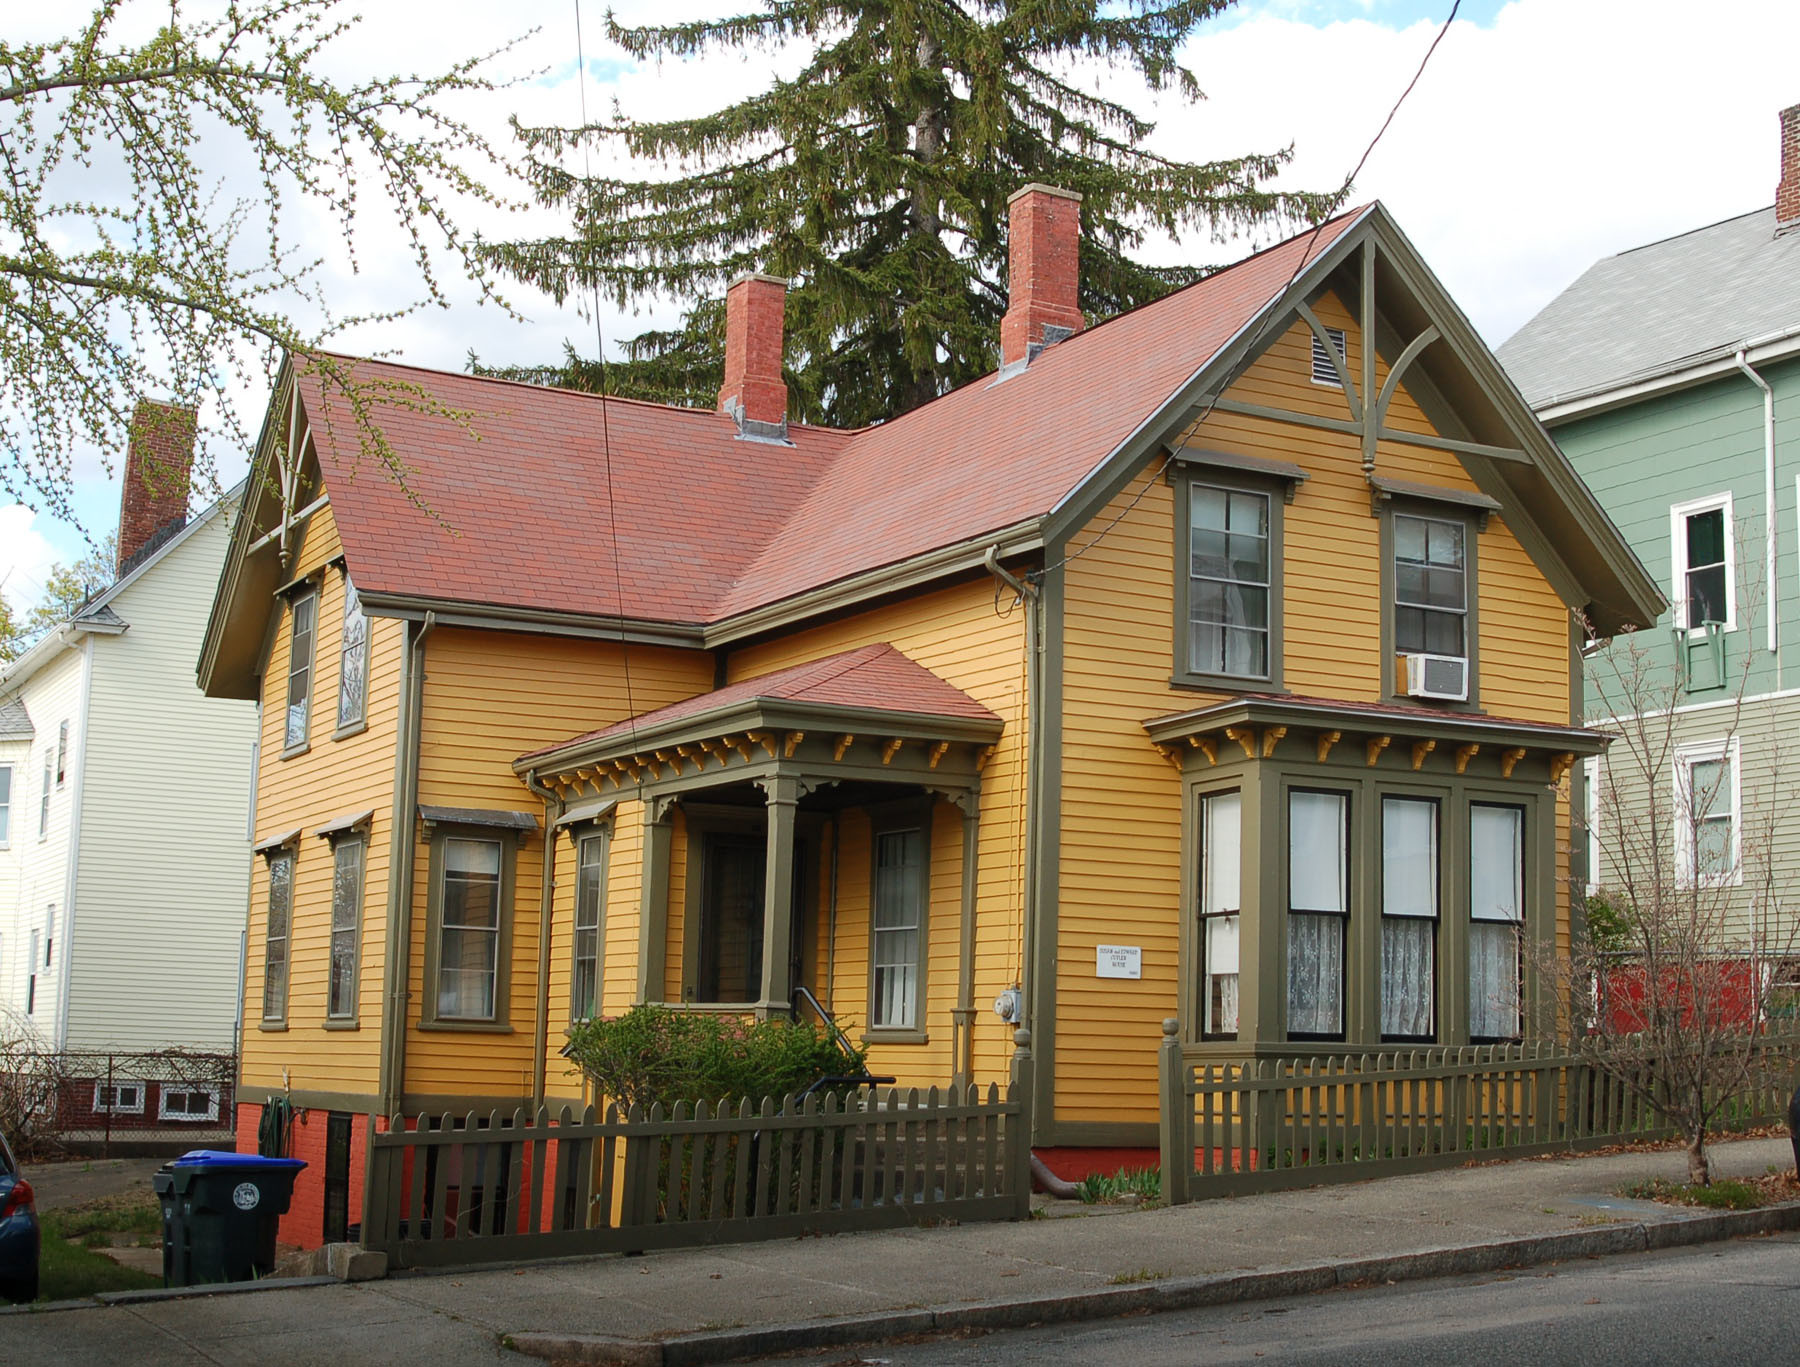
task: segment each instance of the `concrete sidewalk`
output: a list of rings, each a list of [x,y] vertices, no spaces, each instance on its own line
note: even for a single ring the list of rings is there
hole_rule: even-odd
[[[1679,1151],[1516,1162],[1163,1209],[1107,1211],[1012,1223],[883,1232],[394,1278],[388,1281],[173,1299],[119,1299],[101,1309],[3,1316],[0,1327],[9,1362],[339,1362],[348,1348],[377,1361],[453,1363],[515,1360],[513,1349],[556,1360],[666,1364],[709,1362],[908,1334],[994,1328],[1285,1295],[1345,1284],[1477,1272],[1800,1226],[1800,1204],[1735,1215],[1657,1206],[1615,1197],[1616,1188],[1641,1178],[1684,1176]],[[1792,1163],[1791,1145],[1784,1138],[1723,1143],[1713,1151],[1719,1175],[1757,1175]]]

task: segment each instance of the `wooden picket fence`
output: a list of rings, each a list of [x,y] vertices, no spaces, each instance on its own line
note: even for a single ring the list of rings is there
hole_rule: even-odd
[[[827,1094],[750,1103],[619,1109],[501,1114],[394,1118],[385,1130],[370,1127],[362,1241],[366,1247],[385,1251],[394,1267],[425,1267],[662,1248],[916,1224],[1026,1218],[1030,1200],[1029,1060],[1015,1060],[1011,1086]]]
[[[1296,1055],[1220,1060],[1215,1052],[1193,1049],[1166,1031],[1161,1058],[1162,1197],[1171,1205],[1195,1199],[1355,1180],[1460,1165],[1481,1157],[1515,1157],[1672,1135],[1645,1100],[1642,1089],[1562,1046],[1547,1042],[1457,1047],[1424,1047],[1360,1054]],[[1787,1099],[1773,1086],[1753,1089],[1737,1099],[1735,1123],[1746,1124],[1781,1116]]]

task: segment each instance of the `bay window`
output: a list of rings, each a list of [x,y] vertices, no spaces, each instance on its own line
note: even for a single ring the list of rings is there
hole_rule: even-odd
[[[1241,793],[1234,791],[1206,796],[1201,803],[1201,850],[1199,898],[1203,1034],[1209,1037],[1234,1038],[1238,1031],[1241,905]]]
[[[1524,917],[1524,809],[1519,806],[1472,802],[1469,809],[1470,859],[1469,996],[1470,1038],[1479,1042],[1518,1038],[1522,1027],[1521,940]]]
[[[1439,873],[1438,802],[1427,798],[1388,796],[1382,800],[1381,927],[1381,1034],[1385,1040],[1431,1040],[1435,1034],[1436,963]]]

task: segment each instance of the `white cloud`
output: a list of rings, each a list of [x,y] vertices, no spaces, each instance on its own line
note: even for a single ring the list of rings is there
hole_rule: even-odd
[[[38,601],[51,566],[64,557],[38,527],[39,515],[18,505],[0,506],[0,589],[18,614],[27,611]]]

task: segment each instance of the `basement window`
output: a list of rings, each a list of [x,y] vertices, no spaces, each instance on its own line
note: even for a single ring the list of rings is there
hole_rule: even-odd
[[[1315,333],[1311,340],[1311,379],[1313,383],[1342,389],[1342,381],[1338,370],[1324,344]],[[1346,330],[1327,327],[1325,331],[1339,359],[1347,364]]]

